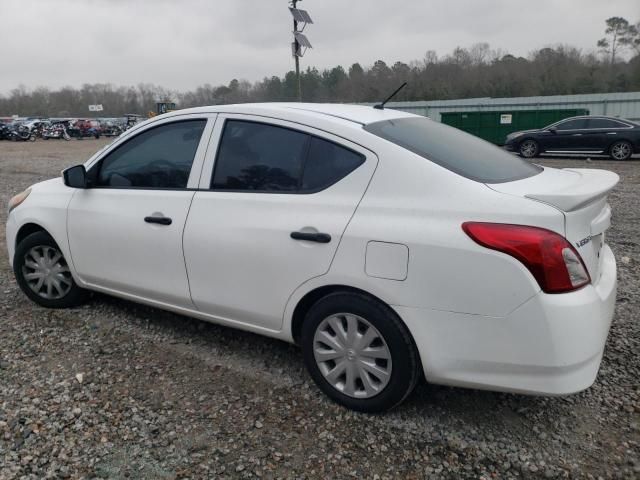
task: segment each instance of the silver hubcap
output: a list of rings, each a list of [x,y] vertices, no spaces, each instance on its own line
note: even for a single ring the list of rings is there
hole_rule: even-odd
[[[616,159],[625,159],[630,153],[630,147],[628,144],[624,143],[618,143],[613,146],[611,152],[612,156]]]
[[[315,360],[319,369],[325,378],[335,389],[348,396],[356,398],[370,398],[381,392],[386,386],[391,378],[392,364],[390,351],[383,337],[375,327],[362,317],[345,313],[340,313],[325,318],[320,324],[315,332],[313,346]]]
[[[72,286],[72,278],[67,264],[61,252],[54,247],[46,246],[37,246],[32,248],[25,254],[22,269],[23,276],[31,290],[41,297],[47,299],[59,299],[65,296],[70,290]]]
[[[521,145],[521,152],[523,156],[528,157],[533,157],[535,154],[536,150],[536,146],[534,142],[530,141],[527,141]]]

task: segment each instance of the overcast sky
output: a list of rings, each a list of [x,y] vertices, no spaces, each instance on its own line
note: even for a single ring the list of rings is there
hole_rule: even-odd
[[[290,55],[291,23],[287,0],[0,0],[0,44],[2,48],[0,74],[0,92],[6,92],[17,85],[58,87],[66,85],[79,86],[83,83],[108,82],[123,86],[144,82],[182,90],[206,83],[221,84],[235,78],[253,81],[272,75],[282,75],[294,65]],[[605,19],[611,16],[622,16],[633,22],[640,20],[640,0],[302,0],[298,7],[308,10],[314,21],[305,31],[314,48],[302,59],[303,68],[310,65],[322,68],[359,62],[365,67],[380,58],[389,63],[419,59],[430,49],[443,56],[458,45],[467,46],[477,42],[485,42],[516,55],[527,55],[532,49],[560,43],[571,44],[590,51],[603,33]]]

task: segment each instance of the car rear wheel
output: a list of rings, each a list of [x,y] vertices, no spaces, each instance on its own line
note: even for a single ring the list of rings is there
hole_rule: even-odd
[[[19,243],[16,249],[13,268],[16,279],[22,291],[32,300],[42,306],[50,308],[65,308],[75,306],[85,300],[87,294],[86,290],[79,288],[73,279],[67,262],[56,243],[50,235],[41,231],[29,235]]]
[[[538,144],[535,140],[529,139],[520,143],[519,152],[522,157],[527,158],[533,158],[538,156],[539,150]]]
[[[413,390],[420,376],[420,365],[418,353],[409,332],[393,310],[377,301],[362,294],[342,292],[337,292],[323,298],[313,305],[307,314],[302,329],[301,341],[305,363],[312,377],[321,390],[335,401],[351,409],[367,412],[377,412],[390,409],[402,402]]]
[[[610,157],[615,160],[626,160],[630,158],[632,154],[632,147],[630,143],[625,141],[618,141],[611,145],[609,152]]]

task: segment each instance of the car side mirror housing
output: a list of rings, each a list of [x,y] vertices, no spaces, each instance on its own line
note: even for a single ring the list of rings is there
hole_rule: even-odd
[[[557,128],[555,127],[550,127],[549,130],[551,133],[556,134],[557,132]]]
[[[85,167],[81,164],[65,169],[62,173],[64,184],[69,187],[83,189],[87,188],[87,176]]]

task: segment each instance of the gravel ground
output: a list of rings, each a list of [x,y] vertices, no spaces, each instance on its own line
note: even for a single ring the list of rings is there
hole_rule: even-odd
[[[640,333],[637,319],[640,303],[640,163],[602,160],[544,159],[544,165],[605,168],[618,172],[623,180],[610,197],[615,220],[607,238],[618,258],[620,282],[616,314],[598,379],[592,389],[566,398],[541,398],[426,385],[420,385],[404,405],[385,416],[353,413],[330,402],[317,390],[303,368],[300,350],[284,343],[202,322],[97,294],[86,306],[62,312],[35,307],[18,289],[7,261],[3,235],[0,239],[0,479],[29,478],[112,478],[116,479],[245,478],[640,478]],[[10,196],[35,182],[57,175],[63,167],[80,162],[104,144],[105,140],[53,141],[29,143],[0,142],[0,204],[5,205]],[[0,223],[4,224],[7,209],[0,208]]]

